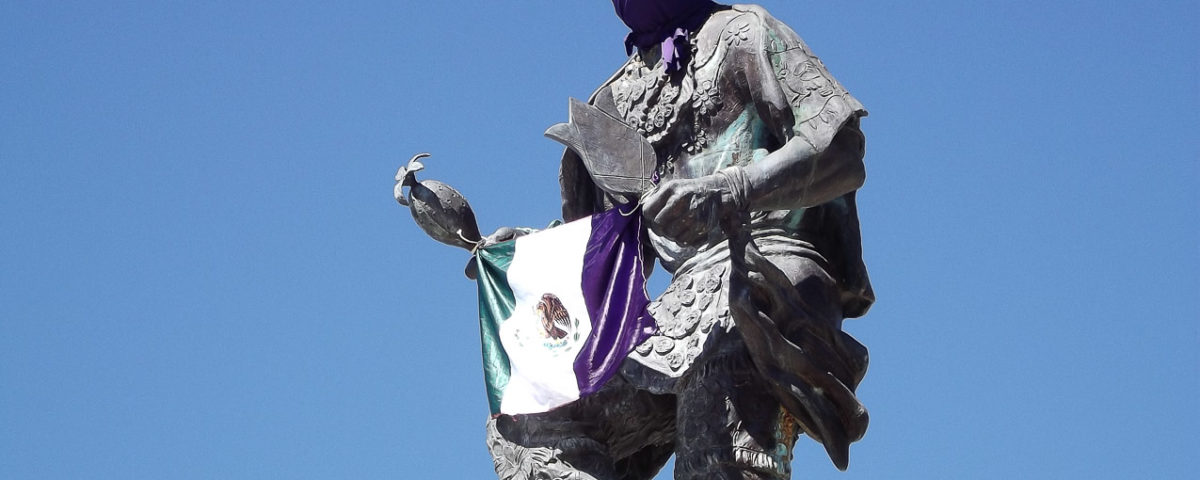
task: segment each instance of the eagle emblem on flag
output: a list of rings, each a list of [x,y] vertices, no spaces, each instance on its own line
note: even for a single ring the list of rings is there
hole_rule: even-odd
[[[568,330],[572,329],[572,322],[569,313],[559,298],[555,295],[550,293],[545,293],[535,307],[535,310],[540,320],[544,330],[543,334],[548,338],[556,340],[562,339],[568,335]]]

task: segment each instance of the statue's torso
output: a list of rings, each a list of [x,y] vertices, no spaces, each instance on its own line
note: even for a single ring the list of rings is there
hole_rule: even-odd
[[[744,166],[760,161],[796,136],[822,149],[846,120],[864,114],[861,105],[838,84],[795,34],[756,6],[736,6],[715,12],[691,39],[693,57],[683,71],[668,75],[656,52],[635,53],[590,99],[594,105],[638,130],[652,145],[658,158],[656,176],[658,182],[702,177],[731,166]],[[664,392],[693,365],[722,352],[725,334],[733,330],[723,288],[728,278],[726,241],[714,217],[710,219],[705,240],[693,245],[683,245],[649,231],[649,241],[661,263],[674,277],[669,288],[651,307],[661,332],[637,348],[625,373],[633,382]],[[802,256],[826,264],[818,246],[827,232],[812,228],[820,214],[806,221],[806,209],[752,212],[751,225],[757,242],[767,255]]]
[[[637,129],[653,146],[658,157],[657,182],[701,177],[730,166],[750,164],[781,145],[761,118],[740,66],[757,60],[758,52],[751,46],[759,20],[754,14],[735,10],[717,11],[692,38],[693,57],[685,70],[668,76],[660,59],[636,54],[593,96],[593,104]],[[670,391],[673,381],[700,358],[717,354],[719,338],[732,329],[724,288],[728,273],[723,237],[713,218],[709,237],[698,245],[684,246],[650,232],[650,241],[664,266],[676,276],[666,292],[653,303],[650,309],[660,327],[659,333],[638,347],[631,356],[638,364],[626,366],[625,373],[633,382],[656,391]],[[803,212],[758,212],[753,223],[761,225],[772,215],[777,222],[788,216],[799,217]],[[808,245],[795,242],[799,249]]]
[[[591,103],[635,128],[653,144],[659,160],[656,175],[660,181],[703,177],[730,166],[743,166],[760,161],[786,141],[793,134],[780,126],[802,123],[792,116],[793,107],[804,116],[810,109],[818,120],[829,102],[841,102],[841,110],[852,111],[862,107],[836,83],[797,37],[777,36],[768,23],[775,21],[756,7],[736,7],[716,12],[691,39],[693,57],[684,70],[669,76],[655,52],[634,54],[611,79],[596,92]],[[724,240],[714,218],[710,221],[708,238],[696,245],[684,246],[650,232],[651,243],[665,268],[673,274],[689,260],[719,245]],[[776,228],[796,238],[804,238],[802,223],[804,211],[800,210],[754,212],[751,223],[757,228]],[[774,89],[788,102],[778,106],[763,98],[762,91]],[[766,55],[764,49],[800,50],[806,54],[792,57]],[[805,125],[820,126],[820,121]]]

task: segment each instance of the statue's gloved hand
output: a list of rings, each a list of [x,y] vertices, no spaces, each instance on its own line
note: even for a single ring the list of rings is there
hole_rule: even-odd
[[[721,219],[737,210],[734,194],[731,191],[729,182],[718,174],[691,179],[670,180],[661,184],[643,199],[643,215],[652,231],[681,245],[695,245],[707,239],[712,233]]]
[[[479,248],[482,248],[506,241],[512,240],[516,238],[533,232],[533,229],[518,227],[501,227],[483,238]]]
[[[514,239],[537,230],[523,227],[500,227],[491,234],[484,236],[480,241],[477,248],[483,248]],[[470,279],[475,280],[478,274],[474,256],[469,261],[464,270],[464,274]]]

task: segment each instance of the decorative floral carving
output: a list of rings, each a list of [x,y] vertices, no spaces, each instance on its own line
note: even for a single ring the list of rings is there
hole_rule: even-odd
[[[706,275],[701,284],[701,290],[705,292],[717,292],[720,287],[725,268],[721,267],[720,268],[710,272]]]
[[[819,58],[810,55],[804,49],[798,47],[772,54],[772,64],[776,71],[776,75],[789,98],[789,102],[797,113],[797,128],[803,126],[812,131],[816,131],[836,125],[850,108],[844,97],[848,95],[843,88],[833,80]]]
[[[679,313],[683,306],[677,299],[673,297],[668,304],[667,310],[673,315],[677,315]]]
[[[675,170],[676,156],[673,154],[667,154],[666,160],[659,163],[656,167],[652,180],[656,185],[661,179],[673,174],[674,174]]]
[[[681,108],[678,103],[689,101],[691,88],[687,78],[678,78],[672,81],[661,61],[651,67],[647,66],[640,55],[635,55],[624,67],[619,78],[614,81],[610,88],[617,111],[626,122],[653,143],[665,136],[675,122]]]
[[[708,141],[707,134],[701,129],[697,129],[693,135],[691,142],[684,142],[682,146],[686,152],[693,155],[698,153],[708,146],[709,142]]]
[[[659,325],[659,332],[635,348],[635,359],[663,373],[677,375],[693,364],[702,352],[702,346],[718,320],[718,314],[713,309],[720,308],[727,312],[727,308],[721,300],[720,286],[724,283],[725,265],[719,264],[690,273],[680,274],[668,287],[666,291],[651,307],[650,311]]]
[[[684,149],[691,154],[699,153],[709,146],[710,140],[706,131],[711,122],[711,117],[716,114],[722,103],[719,91],[714,84],[716,80],[710,79],[698,80],[696,89],[693,93],[691,102],[693,119],[691,139],[683,144]]]
[[[679,288],[686,289],[691,288],[693,284],[693,277],[689,274],[683,274],[676,278],[673,284],[678,284]]]
[[[495,420],[489,420],[487,427],[487,447],[493,459],[495,470],[500,480],[594,480],[591,476],[584,474],[570,464],[559,460],[560,450],[543,447],[527,448],[504,439],[496,429]]]
[[[684,360],[684,354],[678,351],[676,351],[667,356],[667,361],[672,370],[677,370],[683,366]]]
[[[693,332],[698,323],[700,316],[700,312],[696,310],[689,310],[683,317],[679,323],[682,327],[685,334]]]
[[[684,306],[691,306],[695,302],[696,296],[694,291],[689,290],[680,293],[678,299],[680,303]]]
[[[721,101],[719,91],[715,88],[713,80],[704,80],[698,84],[696,90],[693,94],[693,99],[692,106],[697,116],[706,116],[716,112],[717,108],[721,105]]]
[[[741,22],[733,23],[726,32],[726,41],[727,45],[736,47],[749,40],[751,27],[749,23],[742,20]]]
[[[653,337],[654,353],[660,354],[664,354],[674,349],[675,345],[674,341],[672,339],[665,337]]]

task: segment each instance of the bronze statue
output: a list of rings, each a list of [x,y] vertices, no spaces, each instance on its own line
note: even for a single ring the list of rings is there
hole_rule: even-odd
[[[867,369],[867,349],[841,330],[842,319],[862,316],[875,299],[862,260],[854,192],[864,183],[864,138],[858,122],[867,112],[833,77],[793,31],[756,5],[723,6],[704,0],[613,0],[619,17],[631,28],[628,61],[584,103],[572,102],[570,122],[552,127],[546,135],[567,145],[560,171],[564,220],[570,221],[631,201],[640,201],[649,239],[645,254],[654,256],[673,277],[669,288],[649,307],[660,330],[631,354],[618,375],[598,393],[546,413],[492,418],[487,424],[489,446],[500,478],[649,479],[675,454],[675,479],[790,478],[791,449],[801,432],[822,443],[837,468],[847,467],[849,444],[864,435],[868,415],[853,393]],[[479,234],[439,232],[441,241],[471,249]],[[504,228],[474,245],[510,239],[520,232]]]

